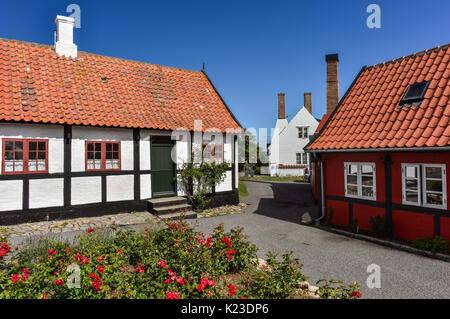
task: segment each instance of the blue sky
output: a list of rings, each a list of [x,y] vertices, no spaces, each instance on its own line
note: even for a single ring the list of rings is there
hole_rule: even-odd
[[[73,2],[81,7],[81,29],[75,29],[75,41],[81,51],[195,70],[201,70],[202,62],[206,62],[206,71],[225,100],[242,125],[246,127],[274,127],[277,114],[277,93],[286,92],[286,113],[292,117],[303,104],[303,92],[312,92],[313,115],[319,119],[326,110],[326,73],[325,54],[338,53],[340,57],[339,73],[341,96],[343,95],[362,66],[374,64],[450,42],[450,1],[446,0],[386,0],[258,1],[132,1],[83,1],[79,0],[61,1],[3,1],[0,5],[0,37],[49,44],[53,44],[54,21],[56,14],[68,15],[65,8]],[[381,29],[369,29],[366,25],[366,7],[374,2],[381,7]]]

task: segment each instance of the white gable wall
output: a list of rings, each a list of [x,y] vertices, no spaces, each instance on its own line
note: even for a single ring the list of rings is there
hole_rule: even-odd
[[[278,165],[298,165],[296,161],[296,153],[304,153],[303,149],[309,142],[309,138],[298,138],[298,127],[308,127],[308,135],[313,135],[319,123],[304,106],[299,111],[286,126],[278,120],[276,127],[281,127],[284,129],[275,132],[270,147],[270,175],[289,176],[301,176],[305,173],[303,169],[279,169]]]

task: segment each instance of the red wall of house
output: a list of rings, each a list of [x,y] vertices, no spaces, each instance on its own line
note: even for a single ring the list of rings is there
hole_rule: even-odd
[[[311,174],[310,178],[310,182],[314,197],[317,202],[318,199],[318,187],[319,181],[316,179],[318,179],[318,175],[317,168],[318,170],[317,162],[312,162],[311,165],[311,170],[310,174]]]
[[[385,167],[383,163],[383,153],[323,153],[322,157],[324,164],[325,183],[324,187],[326,195],[345,197],[345,189],[344,162],[374,162],[376,165],[376,202],[385,203]],[[431,163],[446,164],[447,169],[447,210],[449,210],[450,173],[448,171],[450,167],[450,152],[437,152],[433,153],[419,152],[406,152],[402,153],[391,153],[392,159],[392,199],[394,204],[402,205],[402,182],[401,163],[416,163],[420,164]],[[418,212],[412,212],[397,210],[393,210],[394,237],[413,240],[423,237],[427,235],[434,236],[434,216],[429,214],[425,214]],[[370,230],[370,217],[381,216],[385,216],[385,209],[361,204],[353,204],[353,216],[357,218],[359,229]],[[336,225],[349,226],[349,204],[345,202],[334,200],[326,200],[325,212],[327,219],[330,206],[334,209],[333,221]],[[440,223],[441,225],[440,230],[441,236],[450,240],[450,210],[449,217],[440,217]]]

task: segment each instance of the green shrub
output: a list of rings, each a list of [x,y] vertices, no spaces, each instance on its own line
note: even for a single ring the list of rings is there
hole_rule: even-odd
[[[284,298],[295,295],[301,281],[306,277],[300,272],[301,266],[288,252],[279,262],[274,254],[268,254],[266,270],[260,268],[255,264],[257,248],[246,239],[241,228],[235,228],[226,233],[221,225],[217,226],[211,237],[207,237],[202,233],[196,232],[184,221],[170,223],[160,229],[141,231],[118,231],[107,234],[92,230],[80,237],[76,245],[53,241],[43,241],[33,244],[27,249],[13,256],[9,262],[4,262],[3,257],[12,253],[5,242],[0,243],[0,298],[13,298],[90,299],[137,299],[160,298]],[[335,295],[346,299],[352,296],[336,292]],[[332,294],[333,288],[327,288],[327,295]]]
[[[239,181],[238,186],[239,196],[240,198],[247,197],[249,194],[246,184],[241,181]]]
[[[391,236],[393,229],[393,227],[386,216],[380,217],[382,216],[378,215],[374,218],[370,216],[370,226],[372,230],[372,231],[376,236],[383,237],[387,237]]]
[[[450,241],[447,240],[439,236],[435,236],[433,239],[431,236],[426,236],[424,237],[416,240],[412,242],[412,246],[415,248],[423,250],[430,251],[434,253],[450,253]]]

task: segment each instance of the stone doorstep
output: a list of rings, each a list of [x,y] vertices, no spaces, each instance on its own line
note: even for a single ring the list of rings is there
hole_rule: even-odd
[[[430,258],[441,260],[446,262],[450,262],[450,255],[439,253],[434,254],[434,253],[428,251],[417,249],[413,247],[378,238],[350,232],[338,229],[322,226],[313,226],[319,229],[335,233],[341,235],[353,238],[371,242],[376,244],[396,249]]]

